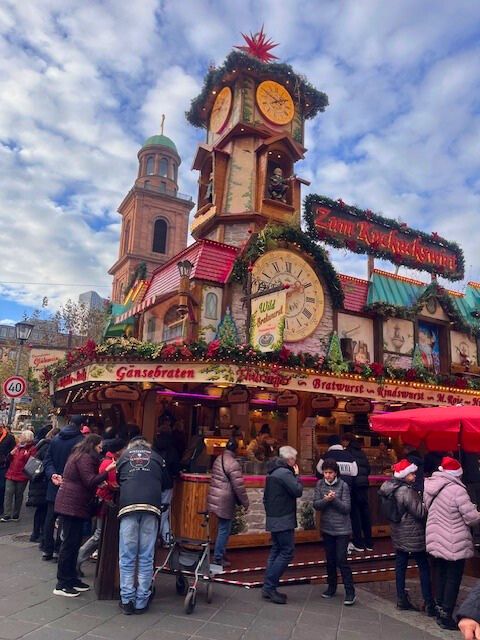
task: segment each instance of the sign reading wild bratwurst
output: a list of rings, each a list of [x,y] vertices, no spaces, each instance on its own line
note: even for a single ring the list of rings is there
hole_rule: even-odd
[[[347,205],[340,200],[336,202],[322,196],[313,194],[306,197],[305,205],[305,215],[308,226],[308,232],[318,239],[337,247],[346,248],[354,252],[368,254],[419,270],[437,274],[451,280],[461,280],[464,276],[464,261],[462,251],[458,245],[442,238],[435,232],[429,234],[410,228],[405,224],[379,216],[368,210],[363,210]]]
[[[254,349],[263,352],[268,352],[278,350],[282,347],[285,323],[286,301],[286,290],[282,290],[271,293],[266,293],[260,297],[251,299],[251,320],[250,343]]]

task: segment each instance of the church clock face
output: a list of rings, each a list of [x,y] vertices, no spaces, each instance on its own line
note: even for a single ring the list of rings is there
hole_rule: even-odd
[[[293,101],[290,94],[286,88],[277,82],[268,80],[259,84],[256,91],[256,98],[259,109],[266,119],[272,123],[278,125],[284,125],[289,123],[293,118],[295,109]]]
[[[307,261],[295,252],[280,249],[267,252],[258,259],[253,266],[252,275],[254,279],[253,293],[259,289],[258,280],[273,286],[288,283],[284,340],[288,342],[300,341],[310,335],[317,327],[323,315],[324,309],[324,293],[322,285],[314,270]]]
[[[232,104],[233,97],[230,87],[224,87],[217,96],[214,103],[210,117],[210,128],[212,132],[217,133],[221,132],[224,128],[228,121]]]

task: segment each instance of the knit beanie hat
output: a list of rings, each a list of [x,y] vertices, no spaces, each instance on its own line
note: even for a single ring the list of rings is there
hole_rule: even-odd
[[[445,456],[441,462],[441,466],[439,466],[439,470],[450,474],[455,477],[459,477],[463,474],[463,470],[461,464],[455,459],[451,457]]]
[[[403,479],[408,475],[417,471],[418,467],[413,463],[406,459],[403,459],[391,466],[394,472],[394,477],[398,479]]]

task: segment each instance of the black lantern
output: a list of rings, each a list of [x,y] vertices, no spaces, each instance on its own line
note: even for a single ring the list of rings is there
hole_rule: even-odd
[[[34,325],[28,322],[19,322],[15,324],[15,329],[16,339],[23,343],[29,339],[33,329]]]

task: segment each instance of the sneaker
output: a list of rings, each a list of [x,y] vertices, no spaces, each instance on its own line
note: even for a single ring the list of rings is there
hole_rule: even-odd
[[[355,593],[348,593],[350,594],[345,594],[344,605],[346,606],[350,606],[354,605],[356,601],[356,597]]]
[[[326,591],[323,593],[322,593],[321,597],[327,599],[333,598],[336,594],[336,589],[332,588],[333,587],[328,587]]]
[[[80,592],[71,587],[66,587],[60,588],[56,587],[53,591],[53,594],[58,596],[69,597],[78,597],[80,594]]]
[[[52,554],[43,552],[45,553],[42,554],[42,560],[44,561],[48,561],[52,560],[53,556]]]
[[[350,555],[352,554],[353,550],[353,545],[350,541],[347,546],[347,554]]]
[[[262,589],[262,597],[276,604],[286,604],[287,600],[285,594],[281,594],[275,590],[268,590]]]
[[[77,591],[80,592],[84,592],[90,590],[90,585],[81,581],[82,580],[76,580],[76,581],[72,583],[72,587]]]
[[[133,602],[124,603],[120,601],[119,606],[122,611],[124,615],[133,615],[135,612],[135,607]]]
[[[403,596],[399,598],[397,598],[397,609],[405,611],[409,610],[412,611],[418,611],[417,607],[414,606],[410,600],[408,592],[405,592]]]
[[[437,623],[440,627],[441,628],[445,630],[458,630],[458,628],[457,624],[451,616],[447,614],[447,615],[437,618]]]
[[[351,550],[356,552],[361,553],[365,551],[365,548],[354,545],[356,544],[351,543]]]
[[[12,516],[11,520],[14,521],[19,521],[20,517],[19,519],[19,516]]]
[[[373,552],[373,546],[367,546],[366,545],[365,550],[369,552]]]
[[[29,541],[33,543],[37,543],[40,542],[41,538],[42,537],[38,536],[32,534],[29,539]]]
[[[4,516],[0,518],[0,522],[8,522],[12,519],[8,516]]]

